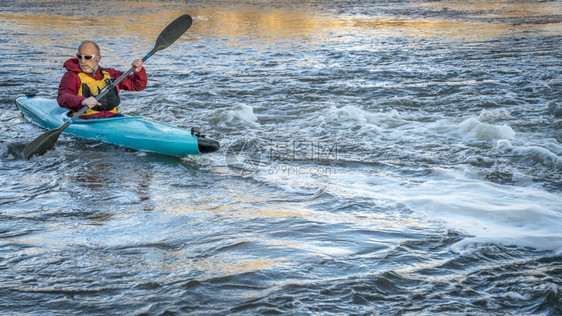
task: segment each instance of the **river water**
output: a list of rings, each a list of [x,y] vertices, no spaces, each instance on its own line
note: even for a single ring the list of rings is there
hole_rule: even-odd
[[[562,5],[560,1],[272,1],[35,1],[11,0],[0,3],[0,220],[0,314],[64,315],[279,314],[319,315],[468,314],[562,314]],[[176,158],[129,150],[63,135],[53,150],[27,161],[9,152],[10,144],[30,142],[44,131],[21,116],[13,104],[16,97],[34,90],[41,97],[55,98],[64,60],[73,56],[81,39],[96,39],[102,48],[102,66],[126,70],[133,59],[146,55],[163,27],[182,13],[189,13],[195,21],[182,39],[145,62],[150,82],[143,92],[122,92],[122,112],[186,128],[194,127],[222,143],[221,151],[204,156]]]

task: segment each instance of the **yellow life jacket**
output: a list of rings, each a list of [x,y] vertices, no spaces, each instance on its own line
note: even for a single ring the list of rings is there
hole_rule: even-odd
[[[94,79],[85,73],[84,72],[80,72],[77,74],[81,82],[80,87],[78,91],[78,95],[87,97],[92,96],[97,96],[103,88],[107,85],[111,83],[111,77],[108,71],[104,69],[100,69],[103,75],[103,78],[99,80]],[[104,111],[93,110],[95,109],[89,109],[83,114],[80,116],[89,116],[97,114]],[[106,112],[119,113],[117,106]],[[89,91],[89,95],[84,95],[84,85],[86,85]]]

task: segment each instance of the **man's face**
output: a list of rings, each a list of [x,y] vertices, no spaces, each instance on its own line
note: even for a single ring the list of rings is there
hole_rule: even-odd
[[[94,45],[87,43],[79,48],[78,54],[82,57],[79,61],[79,65],[82,71],[86,73],[94,73],[98,68],[101,57],[98,53]],[[94,56],[88,60],[89,56]]]

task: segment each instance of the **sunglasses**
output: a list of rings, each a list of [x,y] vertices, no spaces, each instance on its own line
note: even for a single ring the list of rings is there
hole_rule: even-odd
[[[76,54],[76,56],[80,61],[83,57],[86,60],[90,60],[99,54],[90,55],[86,55]]]

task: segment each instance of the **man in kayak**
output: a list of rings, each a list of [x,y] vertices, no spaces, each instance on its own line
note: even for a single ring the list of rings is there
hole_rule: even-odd
[[[60,107],[66,108],[74,112],[78,111],[86,105],[90,108],[79,118],[105,118],[119,116],[123,116],[119,112],[117,108],[120,102],[118,94],[121,89],[125,90],[138,91],[143,90],[147,84],[147,76],[141,59],[134,60],[131,66],[136,67],[133,73],[117,85],[116,89],[112,89],[108,94],[98,101],[95,98],[104,87],[121,76],[123,72],[108,68],[103,68],[99,66],[101,58],[99,46],[94,41],[85,41],[80,44],[76,58],[72,58],[66,61],[63,65],[67,70],[60,81],[57,100]]]

